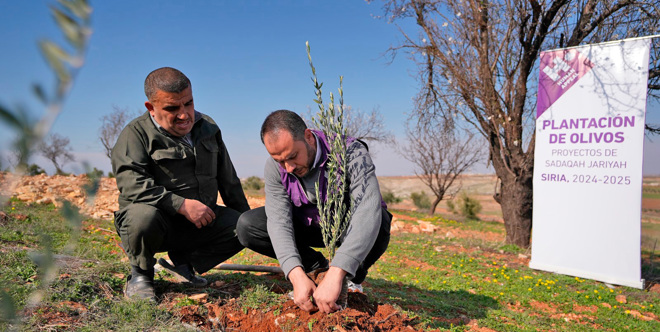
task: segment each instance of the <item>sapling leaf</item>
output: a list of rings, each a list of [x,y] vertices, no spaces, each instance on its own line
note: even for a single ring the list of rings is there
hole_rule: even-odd
[[[42,86],[39,84],[33,84],[32,87],[33,92],[38,99],[43,103],[46,104],[48,103],[48,99],[46,95],[46,93]]]
[[[61,215],[65,218],[70,226],[74,229],[79,229],[82,224],[83,216],[79,213],[79,209],[70,202],[65,200],[60,211]]]
[[[51,6],[51,10],[53,17],[68,41],[76,48],[81,48],[84,43],[84,39],[81,26],[71,17],[56,7]]]
[[[46,60],[50,67],[54,70],[56,75],[58,79],[61,84],[67,84],[71,79],[71,74],[67,69],[64,63],[70,61],[71,58],[69,54],[56,44],[48,40],[44,40],[39,42],[39,46]]]
[[[52,237],[47,234],[40,234],[40,242],[43,247],[41,252],[33,252],[29,254],[30,259],[37,265],[39,278],[44,282],[47,283],[51,280],[54,274],[55,267],[55,263]]]
[[[71,1],[63,0],[58,0],[59,4],[71,11],[73,14],[82,20],[88,25],[92,11],[91,7],[86,0],[69,0]]]
[[[16,306],[12,298],[8,293],[3,290],[0,290],[0,320],[8,322],[13,322],[16,318]]]
[[[13,127],[17,128],[21,128],[21,124],[19,118],[12,112],[11,111],[0,104],[0,119],[5,123]]]

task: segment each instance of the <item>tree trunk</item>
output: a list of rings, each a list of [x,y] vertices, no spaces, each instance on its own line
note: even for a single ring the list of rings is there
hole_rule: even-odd
[[[434,213],[437,207],[437,206],[442,199],[442,197],[440,197],[436,196],[430,207],[429,212],[429,213],[432,217]]]
[[[506,238],[505,242],[508,244],[514,244],[522,248],[529,248],[530,244],[532,224],[532,216],[533,206],[532,202],[533,194],[533,179],[532,172],[524,172],[528,175],[517,176],[519,177],[511,176],[501,177],[500,192],[495,194],[494,198],[501,206],[506,232]]]

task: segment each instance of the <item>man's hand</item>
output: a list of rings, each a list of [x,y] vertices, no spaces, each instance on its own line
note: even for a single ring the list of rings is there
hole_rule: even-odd
[[[325,276],[314,292],[313,297],[316,304],[321,312],[329,313],[342,309],[336,303],[341,291],[342,285],[346,272],[340,268],[336,267],[330,267]]]
[[[299,266],[297,266],[289,272],[288,277],[291,282],[293,286],[294,298],[294,303],[301,309],[308,312],[317,308],[312,301],[311,298],[316,288],[316,286],[312,280],[305,274],[303,269]]]
[[[184,216],[198,228],[202,228],[202,227],[207,225],[216,218],[215,214],[212,209],[205,205],[199,201],[190,199],[185,199],[183,203],[177,212]]]

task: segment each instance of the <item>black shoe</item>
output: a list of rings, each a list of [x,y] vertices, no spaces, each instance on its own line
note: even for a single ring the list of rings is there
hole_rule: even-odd
[[[124,296],[128,299],[148,300],[152,302],[156,302],[156,298],[154,289],[153,284],[153,279],[143,275],[129,275],[126,282],[124,290]]]
[[[189,283],[196,287],[205,287],[208,283],[206,279],[196,275],[193,269],[187,264],[183,265],[173,266],[170,262],[163,258],[158,258],[158,264],[162,266],[165,270],[176,277],[180,281]]]

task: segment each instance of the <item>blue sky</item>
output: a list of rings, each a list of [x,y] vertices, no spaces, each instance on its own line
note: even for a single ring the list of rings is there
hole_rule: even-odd
[[[212,116],[219,125],[240,177],[262,174],[267,154],[258,137],[261,121],[271,111],[284,108],[305,114],[313,104],[314,93],[304,43],[309,40],[319,79],[325,83],[323,92],[336,92],[339,76],[344,75],[345,104],[364,111],[378,107],[387,126],[400,140],[404,138],[404,123],[417,90],[414,63],[402,53],[391,63],[385,53],[390,46],[398,44],[401,39],[399,28],[414,32],[414,21],[400,22],[398,26],[374,17],[382,13],[380,1],[370,4],[358,0],[312,1],[152,1],[121,1],[93,1],[93,33],[86,61],[65,106],[52,131],[70,138],[79,161],[87,160],[99,169],[110,170],[110,164],[98,139],[101,116],[111,113],[114,106],[141,113],[144,109],[143,79],[152,69],[169,65],[181,70],[192,80],[196,109]],[[0,37],[3,47],[0,57],[0,100],[4,105],[26,104],[37,117],[43,109],[32,97],[29,87],[34,81],[50,88],[54,79],[38,52],[36,41],[40,38],[60,39],[60,34],[50,16],[47,5],[55,1],[5,1],[0,12]],[[375,146],[377,175],[412,175],[414,166],[386,147]],[[660,174],[660,136],[645,148],[645,174]],[[660,123],[660,106],[650,108],[647,122]],[[8,137],[7,128],[0,125],[0,148],[6,149]],[[49,162],[34,160],[49,171],[53,169]],[[69,164],[64,170],[74,170],[74,164]],[[491,172],[481,167],[475,171]]]

